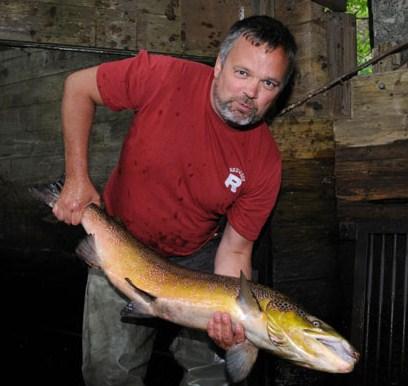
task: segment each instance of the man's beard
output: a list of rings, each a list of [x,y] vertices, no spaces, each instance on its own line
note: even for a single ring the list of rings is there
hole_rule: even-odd
[[[235,128],[239,129],[244,130],[252,126],[260,121],[262,117],[257,115],[257,110],[250,98],[244,98],[238,99],[234,98],[223,102],[219,96],[217,85],[215,83],[213,91],[213,98],[215,106],[220,116],[230,125]],[[246,113],[241,113],[236,110],[232,110],[232,102],[241,103],[250,107],[250,110]]]

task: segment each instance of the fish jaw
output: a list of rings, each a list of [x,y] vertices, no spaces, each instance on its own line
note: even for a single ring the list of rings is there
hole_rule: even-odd
[[[349,342],[338,334],[334,333],[330,335],[326,333],[322,334],[317,331],[308,331],[304,331],[305,337],[305,344],[307,344],[309,348],[309,352],[311,352],[315,355],[311,355],[310,362],[308,367],[318,370],[331,373],[348,373],[352,371],[359,358],[359,354]]]
[[[349,342],[339,334],[331,327],[318,319],[302,311],[298,313],[292,310],[283,312],[278,310],[269,311],[268,316],[268,325],[270,340],[268,350],[279,356],[291,361],[300,366],[329,373],[347,373],[352,371],[359,358],[359,355]]]

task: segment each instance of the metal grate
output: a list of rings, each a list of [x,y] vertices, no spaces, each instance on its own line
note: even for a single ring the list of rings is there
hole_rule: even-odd
[[[405,385],[408,379],[407,359],[408,335],[407,327],[408,321],[408,224],[363,224],[357,226],[357,238],[355,262],[352,320],[352,340],[361,353],[361,360],[356,370],[357,384],[364,386],[400,386]]]

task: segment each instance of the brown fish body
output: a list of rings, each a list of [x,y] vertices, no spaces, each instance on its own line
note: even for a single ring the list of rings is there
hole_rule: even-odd
[[[257,356],[258,347],[266,350],[302,366],[326,372],[342,373],[351,372],[358,359],[358,354],[348,342],[330,326],[302,309],[282,294],[267,287],[247,281],[242,272],[240,278],[227,277],[190,270],[171,263],[140,243],[101,209],[92,204],[83,211],[82,224],[88,234],[87,238],[78,245],[77,252],[89,265],[101,268],[112,284],[131,301],[124,311],[128,316],[139,317],[153,316],[162,318],[184,326],[205,330],[209,320],[216,311],[226,312],[230,314],[233,323],[241,323],[244,327],[247,340],[243,343],[234,346],[226,352],[226,365],[232,380],[237,383],[248,375]],[[62,184],[58,182],[44,187],[31,189],[34,195],[52,207],[59,196]]]
[[[92,205],[86,209],[81,222],[87,233],[94,235],[96,251],[99,258],[97,262],[113,284],[130,299],[134,299],[137,295],[127,279],[136,287],[158,299],[161,307],[156,306],[154,316],[160,317],[185,326],[202,329],[206,329],[208,321],[214,312],[219,311],[230,313],[234,322],[239,322],[245,325],[245,316],[237,305],[236,300],[239,295],[240,285],[239,278],[228,277],[191,270],[178,266],[159,256],[153,251],[145,247],[97,207]],[[269,288],[254,283],[250,283],[251,289],[259,302],[272,297],[285,298]],[[188,313],[183,309],[188,307]]]

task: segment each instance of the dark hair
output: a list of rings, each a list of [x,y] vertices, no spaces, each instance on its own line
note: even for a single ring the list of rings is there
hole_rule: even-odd
[[[295,40],[288,28],[279,21],[271,17],[263,15],[262,16],[256,15],[238,21],[232,25],[227,35],[221,44],[219,54],[222,65],[223,64],[231,49],[235,41],[241,36],[243,36],[253,44],[256,45],[266,44],[268,48],[273,49],[281,46],[284,50],[288,59],[288,69],[285,80],[285,84],[293,72],[297,48]]]

